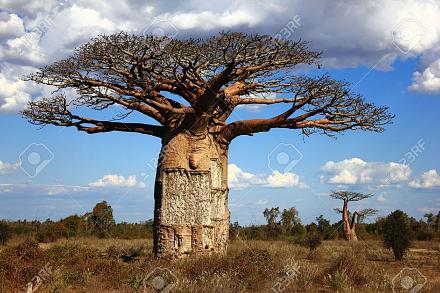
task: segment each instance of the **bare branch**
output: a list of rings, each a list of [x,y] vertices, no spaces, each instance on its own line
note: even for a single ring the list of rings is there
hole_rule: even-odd
[[[116,104],[126,112],[119,115],[124,118],[135,111],[152,118],[169,130],[197,130],[219,134],[218,138],[227,143],[239,135],[247,135],[276,128],[299,129],[306,135],[319,132],[329,135],[338,132],[357,129],[380,132],[393,118],[386,107],[379,107],[364,101],[362,97],[351,92],[349,83],[334,80],[325,75],[317,78],[297,76],[295,69],[298,65],[318,65],[320,53],[309,49],[307,43],[302,41],[279,40],[267,35],[249,35],[242,33],[224,32],[206,39],[196,39],[180,40],[154,36],[137,36],[122,32],[117,34],[99,36],[77,48],[72,56],[45,67],[25,78],[41,84],[55,86],[60,93],[65,89],[74,89],[78,95],[69,103],[78,107],[86,107],[96,110],[105,110]],[[226,120],[238,105],[245,104],[285,105],[286,109],[272,118],[238,121],[226,125]],[[22,112],[31,120],[44,117],[44,123],[60,126],[59,117],[52,117],[48,107],[41,107],[31,101],[30,106],[43,112]]]
[[[346,202],[354,201],[358,201],[369,198],[373,196],[372,194],[366,194],[357,192],[345,191],[334,191],[329,195],[333,198],[345,201]]]
[[[29,122],[36,125],[43,125],[51,124],[59,126],[72,127],[76,127],[79,131],[84,131],[90,134],[114,131],[134,132],[151,135],[161,138],[164,132],[164,126],[151,125],[147,124],[109,121],[104,121],[78,116],[71,113],[68,109],[68,105],[64,96],[62,94],[48,99],[47,98],[37,101],[30,102],[27,109],[23,111],[23,115],[28,118]]]

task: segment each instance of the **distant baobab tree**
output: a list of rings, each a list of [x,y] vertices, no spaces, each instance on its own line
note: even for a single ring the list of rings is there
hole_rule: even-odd
[[[138,36],[122,32],[117,34],[99,36],[76,49],[72,56],[45,67],[25,79],[41,84],[54,86],[60,90],[51,96],[30,102],[23,114],[32,124],[71,127],[91,134],[115,131],[132,132],[155,136],[161,139],[162,145],[158,163],[155,187],[154,246],[155,255],[176,257],[193,254],[225,253],[227,248],[229,223],[227,172],[229,143],[237,137],[267,131],[274,128],[296,129],[307,135],[317,132],[329,135],[350,130],[359,130],[381,132],[385,124],[390,123],[393,117],[385,106],[378,107],[350,91],[350,83],[331,79],[328,75],[315,77],[299,76],[295,70],[300,65],[318,65],[320,53],[310,50],[306,42],[282,40],[265,35],[229,32],[218,34],[208,38],[180,40],[155,36]],[[284,105],[285,109],[275,117],[226,122],[237,106],[246,105]],[[88,116],[92,111],[81,112],[76,108],[83,107],[105,112],[112,105],[117,105],[122,114],[107,120],[102,120],[103,115]],[[77,97],[68,100],[62,89],[76,89]],[[133,112],[152,118],[135,122]]]
[[[338,199],[343,201],[343,209],[336,208],[335,211],[342,214],[343,228],[344,236],[346,240],[358,240],[356,233],[356,225],[362,222],[365,217],[373,215],[378,212],[377,210],[369,208],[358,211],[353,212],[351,216],[351,222],[349,218],[348,202],[357,201],[372,197],[372,194],[365,194],[356,192],[344,191],[337,191],[330,194],[331,197]]]

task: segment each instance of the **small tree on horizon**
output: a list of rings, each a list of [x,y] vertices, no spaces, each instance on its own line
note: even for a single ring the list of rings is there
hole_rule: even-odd
[[[292,207],[287,209],[283,209],[282,213],[281,214],[281,225],[283,229],[283,233],[287,235],[289,235],[293,233],[294,229],[296,226],[301,224],[301,221],[299,217],[297,209],[294,207]]]
[[[308,226],[307,233],[305,240],[305,245],[309,248],[310,252],[313,252],[321,245],[323,238],[322,232],[319,230],[318,226],[314,223],[313,223]]]
[[[342,214],[343,227],[344,239],[349,240],[357,241],[358,239],[356,233],[356,224],[362,222],[365,217],[375,214],[377,210],[369,208],[358,211],[353,212],[350,221],[349,217],[348,202],[358,201],[369,198],[373,196],[372,194],[365,194],[357,192],[343,191],[335,191],[330,194],[331,197],[343,201],[343,209],[336,208],[335,211]]]
[[[88,220],[89,229],[92,233],[100,238],[105,238],[103,237],[111,236],[115,225],[115,221],[113,217],[113,209],[105,200],[96,204]]]
[[[387,216],[384,225],[383,230],[384,243],[386,248],[391,248],[395,257],[395,260],[402,261],[406,253],[409,248],[411,243],[410,239],[411,229],[409,223],[409,219],[406,213],[399,210],[397,210]]]
[[[8,223],[1,221],[0,222],[0,245],[3,245],[10,239],[11,235],[11,229]]]
[[[280,213],[279,207],[274,207],[276,208],[266,208],[263,212],[263,214],[267,221],[267,232],[269,237],[272,237],[279,236],[280,229],[279,228],[280,223],[278,220]]]

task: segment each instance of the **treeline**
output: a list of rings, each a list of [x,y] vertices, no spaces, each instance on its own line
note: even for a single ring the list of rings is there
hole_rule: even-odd
[[[37,221],[0,221],[0,245],[4,243],[13,236],[33,237],[40,242],[51,242],[61,238],[82,237],[116,238],[129,239],[151,238],[153,233],[153,221],[149,220],[141,223],[115,223],[111,206],[104,201],[97,204],[92,211],[81,216],[77,215],[72,215],[58,221],[47,220],[43,222]],[[230,224],[230,239],[257,240],[286,240],[295,244],[305,244],[312,246],[321,240],[344,239],[343,226],[342,220],[333,224],[321,214],[314,222],[304,225],[299,217],[298,212],[294,207],[281,210],[277,207],[263,210],[267,225],[240,226],[238,222]],[[404,214],[409,229],[408,236],[411,240],[431,240],[435,238],[440,238],[440,211],[437,215],[425,214],[424,219],[417,220]],[[364,223],[361,216],[356,224],[356,233],[360,239],[383,239],[386,221],[386,217],[378,217],[374,223]]]
[[[238,222],[230,224],[230,235],[232,239],[255,240],[288,240],[294,243],[303,243],[307,241],[308,234],[318,234],[323,240],[344,239],[343,227],[343,223],[342,219],[335,223],[331,224],[329,220],[322,215],[316,218],[314,222],[306,225],[302,224],[297,211],[294,207],[280,211],[279,207],[265,209],[263,214],[267,222],[265,225],[240,226]],[[412,217],[406,216],[409,231],[408,235],[411,240],[431,240],[435,238],[440,238],[440,212],[436,215],[431,213],[425,214],[423,219],[418,220]],[[383,239],[386,217],[379,217],[372,223],[364,223],[361,217],[356,224],[356,232],[360,240],[375,239],[379,240]]]
[[[131,239],[152,237],[153,225],[153,221],[149,220],[141,223],[125,223],[127,222],[115,223],[113,215],[113,209],[104,201],[97,204],[92,211],[81,216],[75,215],[69,216],[58,221],[53,221],[49,219],[43,222],[37,221],[0,221],[0,244],[4,244],[9,239],[13,236],[33,237],[40,242],[51,242],[61,238],[82,237],[88,237],[93,236],[101,238],[116,238]]]

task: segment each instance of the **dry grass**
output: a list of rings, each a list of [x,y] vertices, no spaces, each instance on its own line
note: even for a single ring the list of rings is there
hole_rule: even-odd
[[[36,275],[41,274],[41,270],[49,263],[51,271],[41,284],[37,292],[148,292],[155,276],[159,274],[164,282],[174,282],[174,275],[178,282],[171,292],[270,292],[271,287],[283,292],[392,292],[392,279],[404,267],[418,268],[429,280],[421,292],[440,292],[440,248],[438,242],[415,242],[404,262],[395,262],[391,252],[383,248],[379,241],[360,241],[356,243],[350,243],[343,241],[326,241],[312,254],[305,248],[282,241],[235,241],[231,243],[227,256],[189,258],[171,261],[154,259],[151,254],[152,246],[151,240],[136,240],[100,239],[84,238],[86,239],[65,240],[47,244],[38,244],[28,241],[20,244],[16,241],[1,249],[0,258],[0,292],[18,292]],[[159,272],[158,268],[168,268],[169,272],[165,270]],[[146,291],[143,283],[147,284]]]

